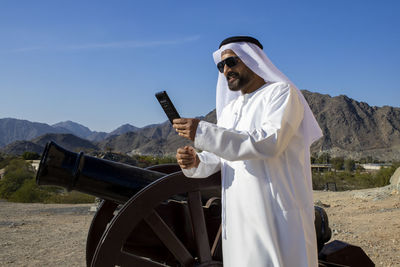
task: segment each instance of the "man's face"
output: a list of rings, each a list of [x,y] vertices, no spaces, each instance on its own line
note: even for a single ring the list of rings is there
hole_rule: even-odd
[[[237,91],[245,89],[246,85],[248,85],[252,78],[254,74],[240,59],[237,59],[238,63],[234,66],[233,67],[229,67],[225,64],[224,71],[224,76],[226,77],[229,89],[233,91]],[[229,50],[224,50],[221,54],[221,60],[223,60],[229,57],[235,57],[237,56],[232,50],[228,49]]]

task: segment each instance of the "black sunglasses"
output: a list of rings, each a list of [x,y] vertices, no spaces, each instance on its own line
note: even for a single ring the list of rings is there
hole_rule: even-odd
[[[222,73],[224,72],[224,66],[226,65],[230,68],[235,66],[238,62],[239,57],[235,56],[231,57],[229,57],[224,60],[220,61],[217,65],[218,70]]]

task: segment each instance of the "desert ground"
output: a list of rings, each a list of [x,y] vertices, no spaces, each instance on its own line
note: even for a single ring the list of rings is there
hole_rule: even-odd
[[[0,266],[85,266],[85,253],[86,237],[94,212],[90,211],[91,204],[68,205],[64,204],[25,204],[0,201]],[[339,192],[326,192],[318,191],[314,192],[314,199],[317,204],[324,206],[329,218],[329,223],[333,233],[332,240],[340,240],[361,247],[374,262],[378,266],[400,266],[400,193],[391,187],[384,188]]]

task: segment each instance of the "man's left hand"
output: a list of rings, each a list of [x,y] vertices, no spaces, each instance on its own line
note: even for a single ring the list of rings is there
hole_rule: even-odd
[[[198,125],[200,121],[199,119],[191,118],[181,118],[179,119],[174,119],[173,122],[173,127],[179,135],[192,141],[194,141]]]

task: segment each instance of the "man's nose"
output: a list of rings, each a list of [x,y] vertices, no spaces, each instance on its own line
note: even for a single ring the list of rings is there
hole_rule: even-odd
[[[226,78],[228,74],[231,70],[231,68],[225,64],[224,67],[224,74]]]

